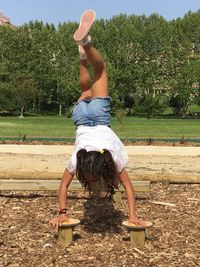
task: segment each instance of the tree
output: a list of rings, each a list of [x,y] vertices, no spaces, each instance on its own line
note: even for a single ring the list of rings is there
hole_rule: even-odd
[[[69,110],[72,105],[74,101],[76,101],[80,93],[79,84],[79,60],[77,47],[74,43],[72,37],[73,33],[78,25],[70,22],[68,23],[64,23],[63,25],[59,25],[58,30],[56,37],[56,43],[57,45],[54,51],[54,60],[53,64],[54,74],[54,78],[56,81],[56,88],[54,100],[57,105],[58,103],[59,109],[59,115],[61,115],[63,110]]]
[[[23,117],[24,108],[29,106],[27,105],[36,101],[38,96],[38,90],[37,85],[33,78],[26,75],[19,75],[13,80],[12,84],[13,88],[12,89],[12,94],[14,94],[16,109],[19,110],[20,110],[20,117]]]
[[[176,115],[181,115],[184,117],[186,117],[187,110],[190,103],[193,102],[196,97],[198,97],[199,93],[198,94],[199,88],[199,74],[198,70],[200,70],[199,67],[199,62],[193,61],[187,61],[182,67],[178,76],[174,81],[172,87],[172,92],[171,97],[169,101],[169,104],[173,111]]]
[[[0,83],[0,112],[2,113],[6,112],[13,111],[14,107],[15,107],[14,98],[12,94],[12,92],[11,87],[9,83]]]

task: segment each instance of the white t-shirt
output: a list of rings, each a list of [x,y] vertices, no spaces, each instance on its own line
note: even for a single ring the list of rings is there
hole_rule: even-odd
[[[114,161],[117,167],[118,172],[121,172],[123,168],[125,168],[128,163],[128,155],[122,143],[115,133],[113,132],[111,128],[103,125],[99,125],[94,127],[86,126],[80,126],[77,128],[76,135],[75,149],[73,153],[72,154],[71,159],[68,161],[66,166],[67,170],[71,173],[75,173],[76,169],[77,159],[76,155],[79,150],[81,149],[85,149],[88,151],[98,151],[104,149],[106,149],[110,151],[112,155]]]

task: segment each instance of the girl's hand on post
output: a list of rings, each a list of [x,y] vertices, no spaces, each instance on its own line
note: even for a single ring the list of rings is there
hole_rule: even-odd
[[[50,221],[50,224],[57,228],[60,226],[61,226],[62,222],[67,221],[69,221],[69,216],[67,214],[63,213],[54,218]]]
[[[136,225],[139,226],[145,227],[149,227],[153,224],[151,222],[147,221],[145,221],[136,217],[132,218],[129,218],[128,222],[131,224],[131,223]]]

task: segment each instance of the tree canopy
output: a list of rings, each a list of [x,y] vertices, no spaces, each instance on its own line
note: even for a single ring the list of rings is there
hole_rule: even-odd
[[[155,114],[163,111],[166,106],[170,107],[176,115],[185,116],[190,103],[200,104],[200,74],[200,10],[196,12],[189,12],[183,17],[169,22],[156,13],[149,16],[121,15],[115,16],[109,20],[100,19],[96,21],[91,31],[92,41],[97,48],[102,54],[106,62],[108,71],[110,94],[112,98],[113,113],[125,109],[127,114],[132,115],[138,112],[145,114],[149,118]],[[0,26],[0,112],[19,112],[22,116],[24,110],[41,113],[45,111],[50,111],[65,115],[69,111],[80,94],[79,81],[79,60],[77,47],[73,40],[72,36],[78,25],[74,22],[63,23],[56,27],[52,24],[45,24],[40,21],[31,21],[16,29],[12,29],[6,26]]]

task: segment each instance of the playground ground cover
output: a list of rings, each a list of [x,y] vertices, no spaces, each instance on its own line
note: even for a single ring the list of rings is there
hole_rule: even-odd
[[[127,219],[127,199],[124,193],[122,203],[117,207],[108,199],[102,201],[88,199],[84,193],[69,192],[68,207],[70,216],[81,220],[81,224],[75,230],[75,240],[69,248],[62,248],[57,241],[57,231],[49,225],[49,220],[58,213],[58,200],[56,192],[12,191],[0,191],[0,266],[19,267],[76,267],[80,266],[95,267],[174,267],[199,266],[200,256],[200,248],[199,244],[200,234],[199,220],[200,216],[200,188],[199,184],[173,184],[151,183],[151,190],[147,193],[137,193],[137,202],[138,215],[152,221],[154,225],[148,232],[144,251],[131,249],[128,233],[122,226],[122,221]],[[52,153],[43,153],[39,146],[30,146],[37,149],[39,155],[28,154],[29,145],[15,145],[16,149],[24,149],[22,154],[14,150],[1,153],[1,170],[10,170],[14,168],[16,173],[26,169],[32,173],[34,169],[51,172],[54,168],[63,172],[66,160],[66,154],[60,152],[54,155],[56,149],[51,148]],[[134,173],[146,171],[148,173],[160,171],[175,175],[186,174],[199,175],[199,155],[193,156],[186,156],[186,151],[189,155],[190,148],[178,148],[173,149],[182,149],[185,155],[173,156],[166,156],[161,148],[161,154],[156,156],[146,155],[134,155],[132,160],[134,164]],[[166,205],[155,204],[156,201],[166,203]],[[53,146],[42,146],[46,148]]]
[[[38,267],[42,266],[55,267],[74,267],[78,266],[97,267],[184,267],[189,266],[194,267],[199,266],[200,258],[200,248],[199,244],[200,234],[199,220],[200,216],[199,200],[200,190],[199,184],[170,184],[152,183],[150,193],[137,193],[137,205],[139,216],[152,220],[154,226],[148,230],[144,251],[131,249],[127,232],[122,226],[122,221],[127,219],[127,202],[125,194],[122,203],[119,207],[114,206],[110,200],[99,201],[87,199],[83,193],[74,193],[70,192],[68,205],[69,205],[70,216],[81,220],[81,224],[75,230],[75,240],[69,248],[63,248],[57,242],[57,231],[49,225],[49,220],[57,214],[58,204],[57,193],[39,192],[11,192],[5,191],[0,192],[0,266],[19,267]],[[112,127],[121,138],[143,137],[148,138],[153,137],[199,138],[200,124],[198,119],[147,119],[135,117],[126,119],[124,125],[120,125],[116,118],[112,118]],[[35,116],[22,119],[15,117],[0,117],[0,136],[21,136],[74,137],[75,129],[70,118],[54,116]],[[159,201],[174,204],[173,206],[155,204],[151,201]],[[185,157],[181,157],[183,162],[188,165]],[[179,170],[181,165],[176,164]]]
[[[150,138],[154,139],[159,138],[175,138],[180,140],[185,139],[185,140],[192,139],[200,139],[200,123],[199,119],[179,119],[165,118],[149,119],[137,117],[126,117],[123,122],[123,124],[120,124],[116,117],[113,117],[111,121],[111,127],[117,134],[120,138],[125,139],[144,138],[148,139]],[[75,138],[75,128],[71,119],[64,116],[57,116],[25,116],[24,118],[12,117],[0,117],[0,137],[13,137],[20,138],[41,137],[46,138]]]
[[[148,230],[144,251],[132,249],[131,250],[127,231],[122,227],[122,221],[127,219],[127,201],[125,196],[122,203],[119,207],[114,206],[110,200],[99,201],[95,200],[92,201],[85,197],[83,193],[70,193],[68,205],[71,217],[76,218],[81,220],[81,224],[75,229],[75,240],[71,246],[67,248],[61,247],[57,242],[57,231],[48,224],[50,219],[57,214],[57,194],[44,192],[1,192],[0,199],[0,266],[19,267],[40,267],[45,266],[52,267],[56,266],[61,267],[75,267],[79,266],[96,267],[167,267],[171,266],[184,267],[188,266],[193,267],[199,266],[200,258],[200,248],[199,243],[200,235],[199,216],[200,218],[199,201],[200,188],[199,185],[174,184],[166,185],[158,183],[151,185],[151,191],[148,193],[137,193],[137,205],[139,216],[152,220],[154,224],[152,228]],[[159,201],[174,204],[174,206],[161,205],[155,204],[149,201]]]

